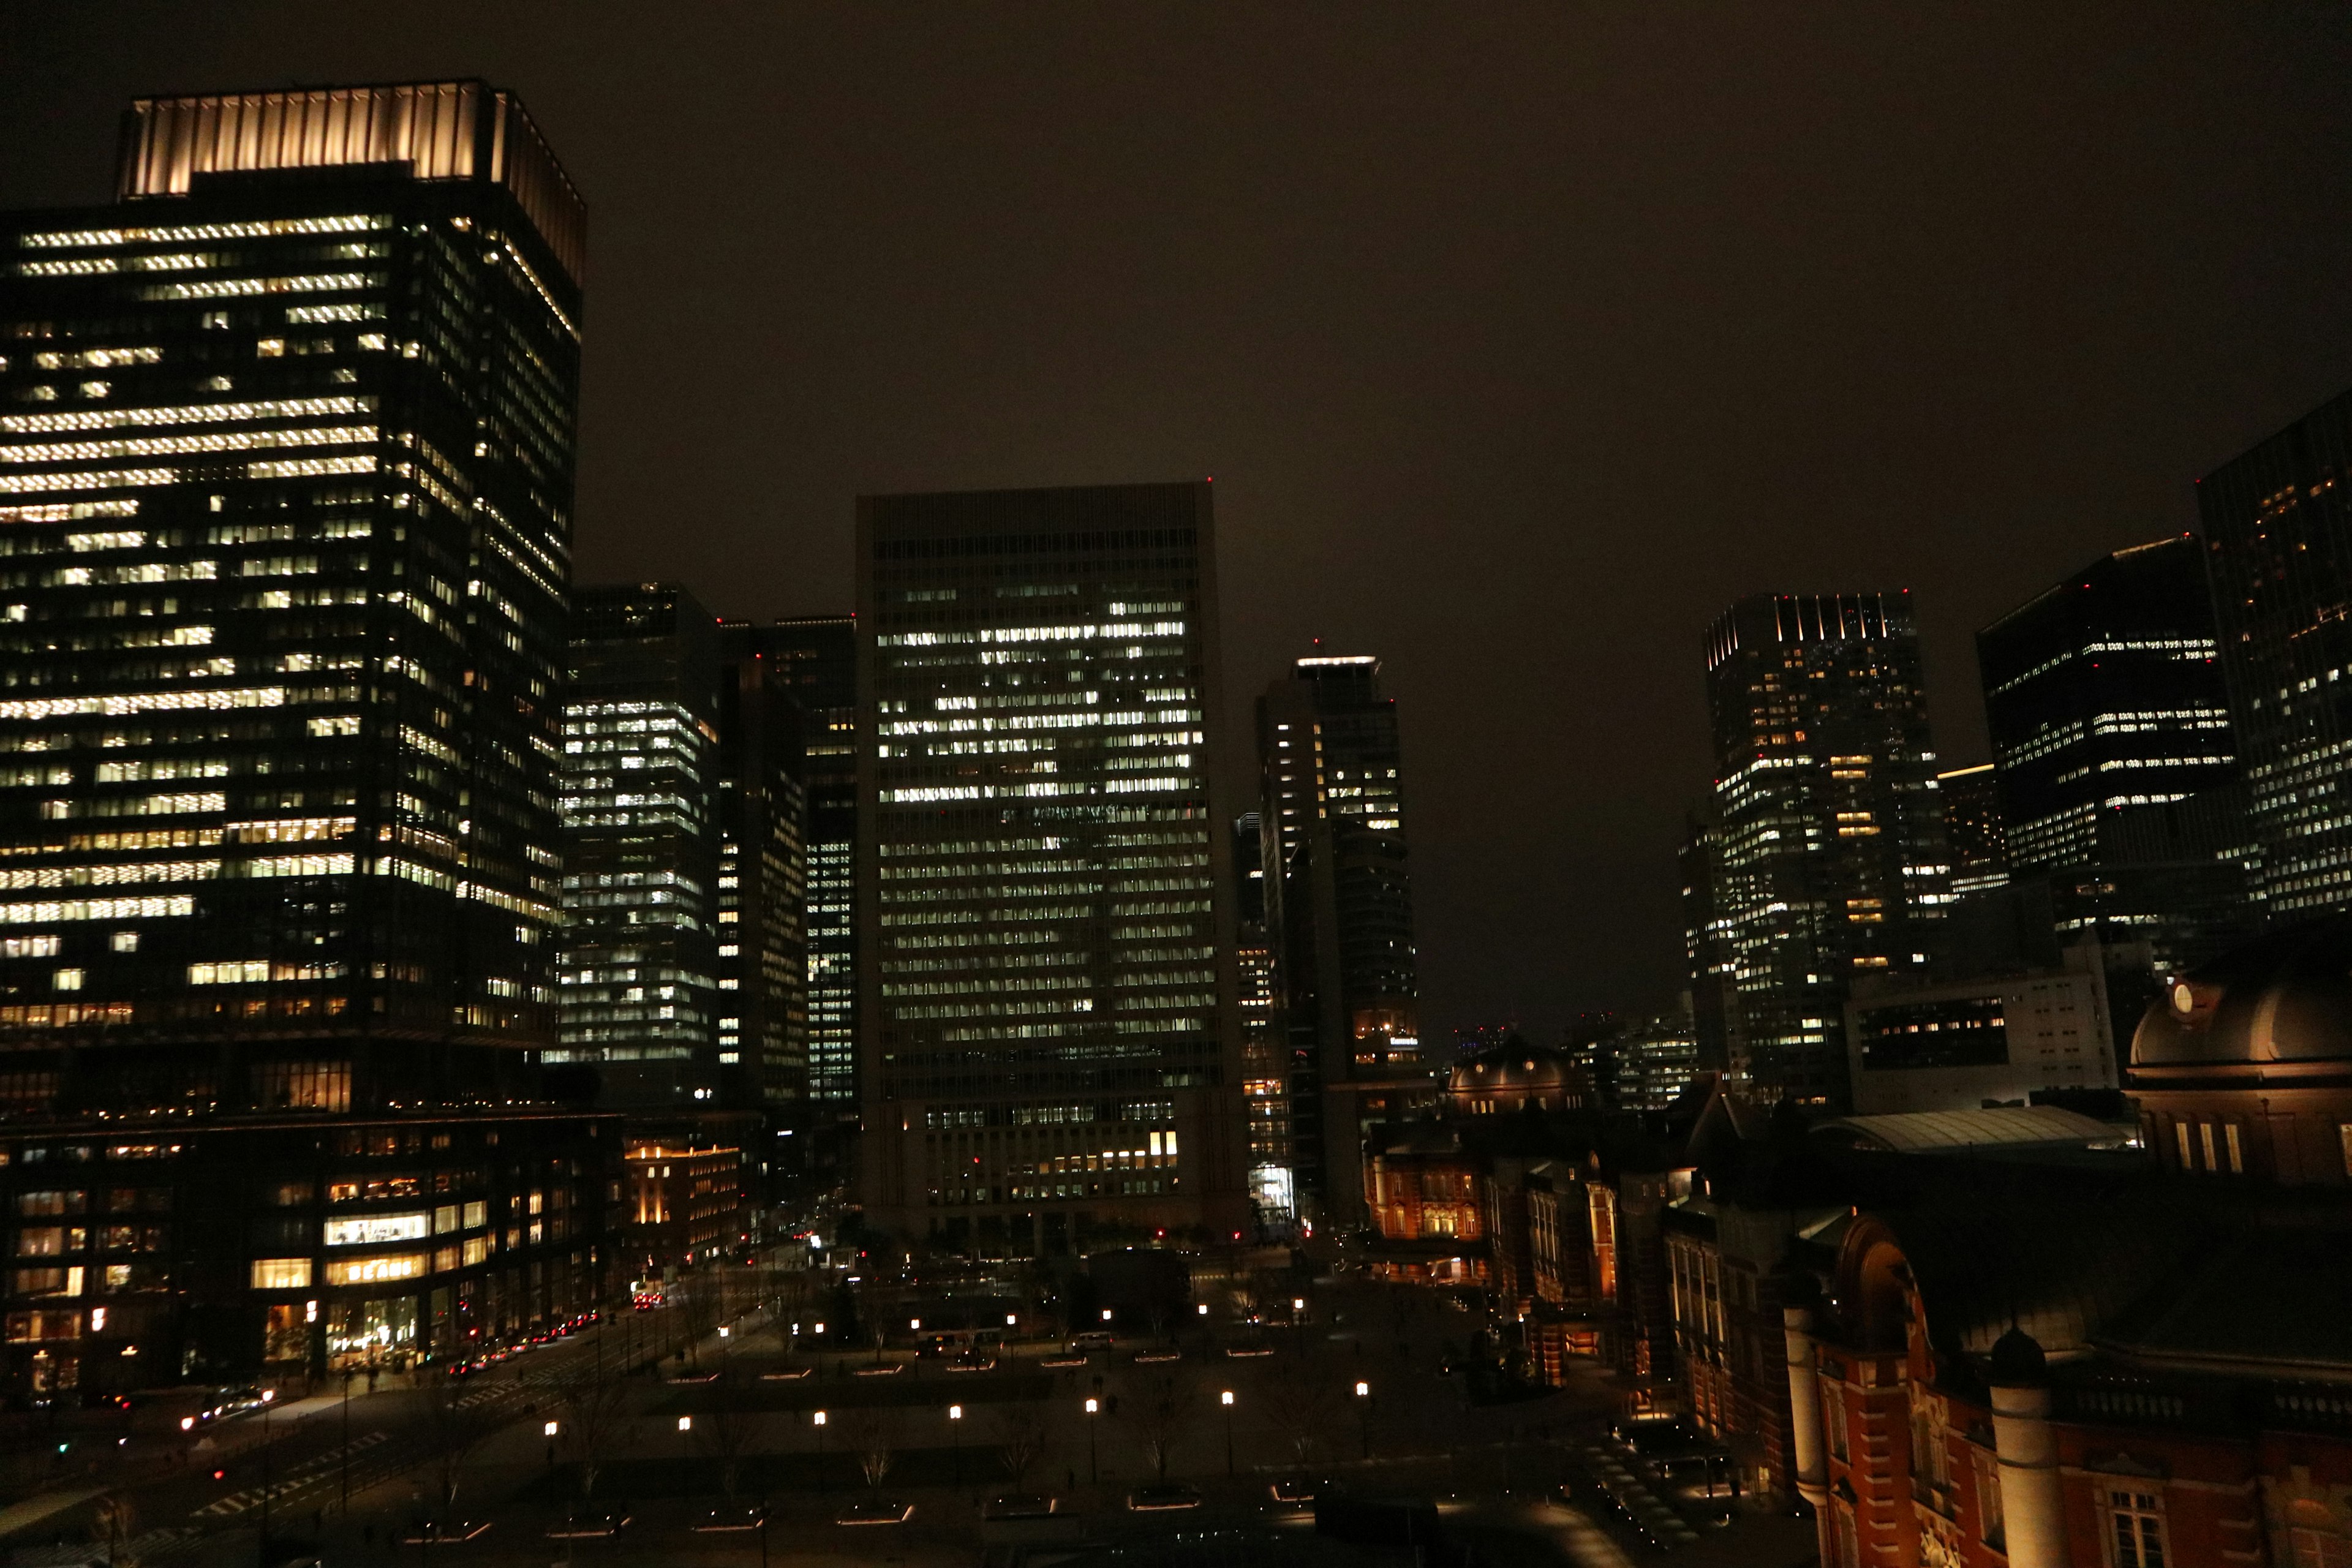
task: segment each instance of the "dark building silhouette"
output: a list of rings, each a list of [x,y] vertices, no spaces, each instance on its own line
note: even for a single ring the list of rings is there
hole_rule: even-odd
[[[805,988],[808,1022],[808,1095],[835,1117],[855,1118],[858,1096],[856,1051],[857,933],[856,867],[858,824],[856,772],[858,705],[855,616],[792,617],[735,634],[773,667],[772,677],[799,709],[801,774],[806,795]]]
[[[2259,850],[2258,889],[2271,919],[2293,920],[2352,905],[2352,796],[2346,792],[2343,756],[2352,742],[2352,626],[2341,611],[2352,593],[2352,504],[2342,480],[2352,463],[2352,393],[2339,395],[2204,478],[2197,489],[2220,647],[2253,840]]]
[[[1298,658],[1288,677],[1272,683],[1257,703],[1261,833],[1267,929],[1274,942],[1293,1122],[1295,1172],[1301,1200],[1327,1217],[1350,1223],[1362,1218],[1363,1138],[1368,1124],[1395,1119],[1432,1096],[1434,1083],[1420,1043],[1401,742],[1395,702],[1380,690],[1378,661],[1368,655]]]
[[[1248,1229],[1228,814],[1216,809],[1216,598],[1211,489],[1203,483],[868,497],[858,502],[857,567],[860,673],[859,999],[862,1196],[868,1223],[993,1257],[1067,1250],[1093,1233]]]
[[[0,216],[0,523],[16,582],[0,616],[8,690],[0,706],[0,836],[14,891],[0,900],[0,1102],[10,1113],[11,1213],[79,1211],[35,1241],[39,1268],[10,1275],[10,1368],[48,1394],[354,1359],[399,1358],[584,1307],[594,1296],[607,1121],[539,1109],[536,1052],[557,1047],[558,787],[584,237],[581,201],[515,97],[476,81],[140,100],[125,117],[114,203]]]
[[[1952,869],[1951,889],[1956,898],[2008,881],[2008,859],[1997,772],[1992,763],[1940,773],[1937,778]]]
[[[2093,563],[1977,634],[2011,874],[2048,879],[2059,940],[2148,944],[2147,962],[2162,972],[2189,966],[2244,939],[2252,930],[2236,758],[2200,545],[2188,534],[2117,552]],[[2114,982],[2133,1015],[2146,994],[2120,977]]]
[[[1266,893],[1260,813],[1251,810],[1234,819],[1232,846],[1237,936],[1237,979],[1244,1060],[1243,1091],[1248,1118],[1251,1195],[1262,1226],[1279,1229],[1295,1218],[1294,1154],[1286,1041],[1275,950],[1266,918]]]
[[[1702,1051],[1715,1047],[1705,990],[1708,975],[1728,973],[1730,1018],[1722,1032],[1734,1076],[1769,1094],[1822,1105],[1843,1103],[1847,1086],[1841,1010],[1854,978],[1923,973],[1948,900],[1948,866],[1916,637],[1906,594],[1833,596],[1753,596],[1736,603],[1706,634],[1707,688],[1717,763],[1712,837],[1685,853],[1685,868],[1710,876],[1712,885],[1686,896],[1708,919],[1693,935],[1706,966],[1693,975]]]
[[[808,960],[805,930],[808,806],[803,744],[810,720],[795,700],[790,667],[758,646],[758,631],[740,623],[721,622],[718,628],[719,666],[717,817],[719,837],[717,890],[718,1057],[723,1105],[762,1110],[796,1124],[809,1097]]]

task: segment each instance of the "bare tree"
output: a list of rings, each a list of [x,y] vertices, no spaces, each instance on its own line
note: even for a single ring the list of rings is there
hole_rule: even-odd
[[[626,1384],[623,1380],[599,1378],[589,1367],[578,1367],[558,1385],[559,1440],[578,1468],[583,1500],[592,1498],[607,1454],[614,1448],[626,1396]]]
[[[1337,1415],[1337,1375],[1311,1357],[1284,1357],[1272,1363],[1267,1388],[1267,1413],[1276,1428],[1291,1446],[1297,1461],[1306,1463]]]
[[[691,1433],[697,1447],[718,1467],[723,1493],[730,1501],[735,1494],[753,1432],[754,1417],[742,1405],[732,1384],[724,1380],[714,1391],[716,1397],[709,1411],[696,1422]]]
[[[1166,1480],[1170,1458],[1176,1442],[1198,1410],[1198,1391],[1192,1383],[1169,1373],[1150,1379],[1136,1405],[1139,1432],[1160,1480]]]
[[[847,1448],[856,1455],[869,1489],[877,1493],[895,1462],[898,1434],[898,1412],[887,1407],[868,1406],[845,1412],[840,1423]]]
[[[1024,1401],[1000,1406],[993,1421],[999,1460],[1017,1491],[1021,1489],[1025,1476],[1049,1447],[1054,1436],[1049,1402]]]
[[[115,1493],[101,1499],[92,1515],[89,1531],[93,1542],[106,1547],[108,1568],[136,1568],[138,1560],[133,1544],[138,1535],[138,1521],[135,1505],[126,1494]]]
[[[723,1275],[721,1280],[716,1281],[709,1278],[682,1284],[678,1298],[679,1327],[685,1338],[685,1347],[690,1363],[698,1366],[698,1344],[713,1333],[719,1321]]]
[[[469,1392],[462,1381],[444,1376],[432,1376],[426,1380],[422,1394],[426,1431],[443,1522],[446,1523],[459,1489],[459,1481],[472,1455],[500,1426],[486,1390]]]

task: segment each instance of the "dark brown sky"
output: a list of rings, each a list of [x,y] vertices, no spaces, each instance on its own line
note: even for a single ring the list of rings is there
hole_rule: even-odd
[[[1915,590],[1945,755],[1982,759],[1970,630],[2095,553],[2192,525],[2191,479],[2352,380],[2352,11],[2339,5],[1969,6],[1664,5],[847,4],[52,4],[0,0],[0,206],[95,200],[107,189],[117,111],[134,93],[478,74],[520,90],[591,203],[593,258],[578,554],[581,579],[680,578],[728,612],[762,616],[845,606],[852,499],[857,491],[1216,476],[1234,739],[1250,693],[1312,637],[1381,655],[1404,707],[1428,1026],[1513,1016],[1548,1035],[1575,1007],[1654,1005],[1679,982],[1674,850],[1682,806],[1708,784],[1697,638],[1710,614],[1742,591]]]

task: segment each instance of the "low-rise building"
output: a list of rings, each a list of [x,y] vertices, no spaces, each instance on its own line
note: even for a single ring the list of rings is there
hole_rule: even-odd
[[[630,1146],[625,1158],[625,1193],[622,1235],[630,1266],[652,1278],[720,1258],[747,1238],[749,1219],[748,1172],[743,1150],[731,1145],[640,1142]]]
[[[9,1400],[86,1400],[188,1380],[316,1376],[347,1364],[404,1364],[419,1356],[447,1354],[590,1310],[604,1295],[610,1261],[610,1175],[618,1119],[574,1110],[501,1109],[496,1113],[334,1118],[295,1114],[64,1120],[0,1133],[0,1194],[5,1194],[7,1272],[0,1384]]]
[[[2066,950],[2064,966],[1952,982],[1858,984],[1844,1008],[1853,1108],[1860,1114],[1963,1110],[1991,1103],[2023,1102],[2035,1091],[2113,1089],[2119,1080],[2105,973],[2096,943]]]

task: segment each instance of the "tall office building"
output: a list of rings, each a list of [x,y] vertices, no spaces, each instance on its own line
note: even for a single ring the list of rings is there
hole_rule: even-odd
[[[1364,1130],[1434,1101],[1434,1080],[1421,1048],[1400,736],[1395,701],[1380,690],[1378,660],[1368,655],[1296,659],[1289,677],[1272,682],[1257,704],[1265,922],[1274,943],[1282,1022],[1286,1042],[1296,1179],[1301,1202],[1325,1218],[1349,1223],[1363,1218]]]
[[[2336,397],[2200,480],[2198,492],[2222,667],[2249,804],[2251,836],[2259,853],[2258,891],[2272,921],[2291,921],[2352,907],[2352,798],[2344,761],[2352,733],[2352,627],[2341,609],[2352,596],[2352,498],[2343,479],[2352,468],[2352,392]]]
[[[36,1341],[72,1326],[154,1327],[153,1352],[180,1334],[159,1318],[198,1289],[205,1305],[158,1379],[194,1366],[250,1367],[268,1355],[319,1363],[543,1313],[587,1263],[576,1229],[509,1226],[495,1131],[428,1126],[429,1108],[526,1099],[556,1024],[558,693],[564,657],[584,218],[578,197],[516,99],[480,82],[141,100],[126,114],[113,204],[0,216],[0,548],[16,561],[0,593],[0,784],[8,894],[0,900],[0,1103],[48,1118],[39,1145],[124,1159],[125,1189],[179,1205],[128,1231],[73,1220],[39,1271],[13,1277],[7,1311],[38,1314]],[[410,1196],[448,1160],[447,1236],[428,1245],[439,1208],[357,1223],[356,1194]],[[594,1162],[593,1117],[540,1122],[530,1141],[557,1163]],[[26,1343],[54,1388],[74,1362],[122,1348]],[[214,1120],[163,1140],[124,1135],[132,1117],[168,1110]],[[133,1232],[178,1261],[104,1255]],[[306,1154],[257,1159],[266,1122]],[[290,1123],[347,1112],[305,1138]]]
[[[1722,877],[1723,829],[1711,806],[1686,813],[1684,837],[1677,856],[1685,942],[1685,973],[1689,980],[1696,1069],[1725,1074],[1735,1058],[1745,1058],[1735,1040],[1739,1026],[1737,979],[1738,964],[1728,920],[1717,904]]]
[[[858,826],[856,725],[859,718],[855,616],[790,617],[741,633],[769,663],[801,712],[802,781],[806,793],[805,1004],[808,1020],[808,1094],[817,1106],[854,1118],[857,1105],[856,864]]]
[[[603,1102],[619,1109],[715,1105],[719,1089],[719,661],[713,618],[688,592],[674,586],[650,584],[582,589],[576,594],[570,668],[563,704],[564,915],[560,984],[560,1044],[545,1059],[595,1067]]]
[[[857,539],[861,721],[858,1018],[863,1098],[862,1191],[869,1224],[995,1255],[1065,1251],[1094,1236],[1246,1227],[1243,1131],[1226,822],[1213,805],[1219,700],[1212,506],[1205,483],[862,498]]]
[[[1758,1089],[1806,1103],[1842,1104],[1847,1089],[1841,1012],[1856,976],[1923,972],[1947,901],[1948,868],[1916,635],[1906,594],[1750,597],[1737,602],[1706,634],[1707,688],[1717,763],[1714,802],[1719,822],[1706,898],[1731,964],[1732,1072]]]
[[[1287,1047],[1284,1033],[1276,952],[1268,926],[1260,814],[1252,810],[1234,819],[1232,849],[1237,935],[1237,982],[1244,1068],[1242,1087],[1248,1123],[1249,1185],[1260,1226],[1269,1229],[1286,1229],[1296,1219],[1292,1133],[1288,1099]]]
[[[1971,892],[2003,885],[2009,880],[2008,856],[1996,765],[1985,763],[1937,773],[1937,780],[1951,865],[1951,891],[1956,899]]]
[[[808,808],[803,747],[809,719],[797,703],[789,668],[757,643],[758,632],[741,622],[721,622],[717,631],[719,658],[717,905],[718,1046],[722,1102],[730,1108],[759,1109],[796,1122],[809,1095],[808,963],[805,929]]]
[[[375,1104],[472,1071],[494,1079],[554,1037],[556,700],[563,659],[583,209],[513,98],[461,84],[142,100],[126,115],[117,204],[0,219],[0,516],[14,556],[0,742],[8,751],[10,884],[31,896],[0,907],[9,936],[0,1036],[17,1039],[5,1087],[17,1103],[106,1094],[155,1104]]]
[[[2011,875],[2046,879],[2062,942],[2148,943],[2150,962],[2166,973],[2191,967],[2252,935],[2235,752],[2200,542],[2184,535],[2119,552],[2090,563],[1977,634],[1977,644]],[[2139,988],[2119,973],[2110,981],[2126,1001]]]

